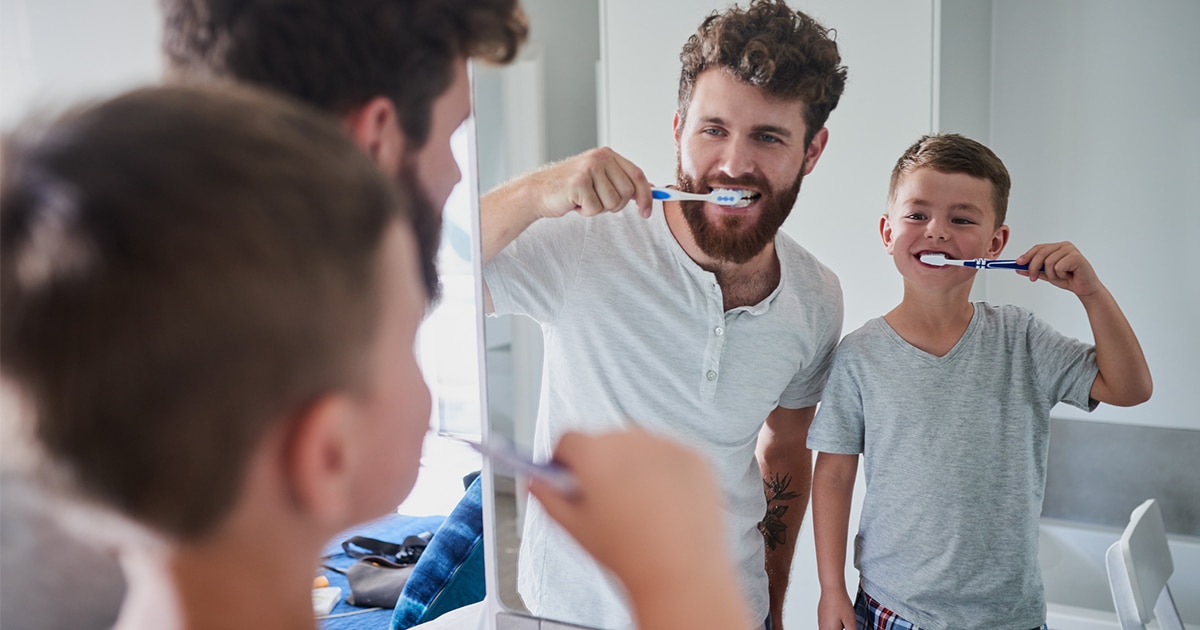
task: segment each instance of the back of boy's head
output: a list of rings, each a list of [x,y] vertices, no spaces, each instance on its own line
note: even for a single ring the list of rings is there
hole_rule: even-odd
[[[246,89],[220,91],[177,87],[144,89],[71,113],[37,134],[7,139],[0,199],[0,336],[3,376],[33,407],[35,435],[47,453],[86,494],[178,539],[196,538],[211,530],[231,508],[252,450],[270,429],[325,391],[354,388],[379,312],[378,263],[383,235],[395,220],[409,221],[406,200],[334,124],[304,107]]]
[[[898,160],[892,172],[888,196],[889,207],[893,202],[902,178],[920,169],[927,168],[950,174],[960,173],[987,180],[991,183],[993,192],[992,198],[997,227],[1005,223],[1008,198],[1011,186],[1011,178],[1004,164],[996,154],[983,144],[959,134],[945,133],[924,136],[910,146]]]
[[[455,60],[470,57],[498,63],[511,62],[528,33],[528,25],[517,0],[159,0],[164,14],[163,50],[171,74],[182,77],[212,77],[247,82],[285,93],[335,115],[344,115],[378,95],[390,98],[398,111],[401,128],[411,146],[419,149],[428,137],[433,102],[447,89],[453,78]]]

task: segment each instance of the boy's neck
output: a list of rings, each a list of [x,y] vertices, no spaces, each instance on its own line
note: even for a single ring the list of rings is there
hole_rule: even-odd
[[[321,543],[307,544],[275,537],[229,539],[177,547],[172,557],[170,569],[178,588],[185,628],[244,627],[259,630],[291,630],[316,627],[312,610],[311,587]]]
[[[936,291],[923,291],[911,286],[906,281],[903,301],[884,317],[889,326],[907,342],[920,350],[940,357],[948,353],[959,341],[969,325],[974,313],[974,307],[969,299],[970,285],[950,292]]]

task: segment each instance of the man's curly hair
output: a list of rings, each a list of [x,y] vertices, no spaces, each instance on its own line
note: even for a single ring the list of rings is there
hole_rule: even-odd
[[[807,145],[837,105],[845,86],[848,70],[842,63],[833,31],[802,12],[793,10],[780,0],[752,0],[746,9],[736,5],[723,12],[714,12],[707,17],[683,47],[680,57],[682,64],[678,96],[678,109],[681,119],[685,119],[696,79],[705,71],[712,68],[722,69],[742,81],[760,88],[773,97],[803,100]]]

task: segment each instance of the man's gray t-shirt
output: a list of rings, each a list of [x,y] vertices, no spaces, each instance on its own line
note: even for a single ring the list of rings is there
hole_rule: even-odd
[[[725,499],[727,548],[738,569],[751,612],[759,621],[768,615],[768,598],[762,535],[756,529],[766,510],[761,474],[755,458],[756,439],[765,419],[777,406],[798,410],[818,403],[834,349],[841,335],[842,301],[837,276],[782,232],[774,238],[782,275],[777,289],[759,304],[724,311],[722,291],[714,275],[698,266],[677,243],[660,211],[647,219],[632,211],[584,218],[573,213],[558,219],[537,221],[483,270],[497,313],[527,314],[541,324],[545,341],[545,364],[534,446],[535,456],[547,459],[560,434],[568,430],[599,432],[635,425],[679,440],[705,454]],[[629,626],[632,617],[619,588],[579,546],[533,502],[528,509],[520,553],[519,588],[527,606],[539,615],[607,628]]]
[[[1095,407],[1088,394],[1098,372],[1093,346],[1059,334],[1027,310],[1014,306],[994,306],[979,302],[965,334],[947,354],[939,358],[907,343],[880,317],[847,336],[839,346],[822,402],[807,438],[810,449],[824,452],[863,455],[866,489],[854,554],[864,590],[884,606],[926,630],[977,628],[1026,630],[1043,625],[1045,617],[1044,591],[1038,564],[1038,523],[1045,487],[1050,411],[1060,401],[1089,411]]]

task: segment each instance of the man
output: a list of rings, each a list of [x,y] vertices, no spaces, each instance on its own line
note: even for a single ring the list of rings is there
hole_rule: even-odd
[[[352,139],[386,174],[423,192],[417,200],[416,227],[422,252],[423,280],[430,289],[438,287],[435,260],[440,238],[442,207],[461,175],[450,148],[450,138],[470,113],[470,94],[466,63],[471,58],[499,64],[513,60],[529,29],[517,0],[281,0],[268,2],[229,0],[161,0],[164,21],[163,48],[170,78],[184,81],[213,79],[246,82],[284,93],[336,116]]]
[[[665,202],[661,216],[650,216],[650,186],[640,169],[609,149],[600,149],[552,166],[490,193],[481,201],[487,299],[496,314],[527,314],[541,323],[546,341],[543,400],[535,433],[535,451],[545,457],[561,432],[637,425],[675,437],[705,452],[724,487],[729,543],[756,620],[781,628],[783,600],[796,538],[808,502],[812,457],[804,442],[842,326],[841,292],[836,276],[779,229],[794,204],[803,177],[813,170],[828,141],[825,121],[843,93],[846,71],[827,29],[777,0],[756,0],[748,6],[710,15],[683,48],[678,107],[674,122],[678,188],[704,194],[718,187],[742,190],[749,202],[733,208],[700,202]],[[604,627],[621,627],[631,621],[614,584],[535,506],[528,512],[520,557],[519,592],[536,614]],[[633,199],[641,212],[617,212]]]

